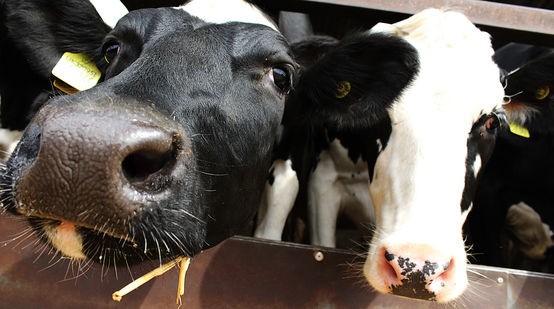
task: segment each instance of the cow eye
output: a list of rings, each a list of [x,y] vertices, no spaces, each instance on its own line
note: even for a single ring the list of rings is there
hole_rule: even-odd
[[[112,44],[107,44],[104,50],[104,58],[108,64],[112,62],[118,54],[120,49],[120,48],[119,44],[115,43],[110,43]]]
[[[270,78],[281,93],[285,94],[289,93],[292,86],[292,77],[289,69],[284,65],[282,66],[277,66],[270,69],[269,74]]]
[[[496,129],[500,126],[500,120],[497,114],[493,113],[490,113],[484,124],[486,129],[489,131],[492,131]]]

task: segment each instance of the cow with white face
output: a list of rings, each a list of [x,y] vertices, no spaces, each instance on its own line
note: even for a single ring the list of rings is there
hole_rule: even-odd
[[[492,60],[493,51],[488,35],[478,30],[469,20],[459,13],[428,10],[381,30],[401,37],[416,48],[420,65],[411,83],[387,109],[392,131],[375,163],[374,177],[369,186],[376,212],[376,232],[371,244],[363,272],[367,279],[377,291],[411,297],[446,302],[459,296],[467,286],[466,257],[461,230],[466,217],[471,208],[471,200],[481,165],[487,161],[494,147],[495,131],[500,122],[495,111],[502,103],[504,93],[499,78],[499,70]],[[471,92],[471,99],[467,99],[467,92]]]
[[[361,132],[369,127],[371,133],[356,137],[369,171],[369,189],[375,212],[376,226],[363,271],[369,283],[379,292],[442,302],[450,301],[460,295],[467,286],[466,256],[462,234],[462,226],[470,209],[480,168],[490,157],[495,141],[497,128],[503,123],[502,103],[504,94],[499,70],[492,59],[493,52],[489,35],[479,30],[464,16],[457,12],[429,9],[393,25],[379,24],[367,33],[357,34],[325,48],[303,71],[298,83],[287,103],[283,124],[289,131],[304,124],[308,131],[321,126],[344,132]],[[292,151],[292,164],[273,171],[272,176],[284,175],[290,178],[292,168],[298,171]],[[283,186],[281,180],[271,178],[266,188],[274,191]],[[314,165],[304,168],[309,171],[321,161],[316,159]]]

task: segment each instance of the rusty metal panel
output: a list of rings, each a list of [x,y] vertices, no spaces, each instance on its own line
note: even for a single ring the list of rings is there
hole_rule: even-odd
[[[376,293],[369,288],[361,273],[363,257],[346,251],[258,240],[250,238],[232,238],[194,258],[186,278],[186,287],[182,308],[412,308],[445,308],[444,305],[423,301],[410,300]],[[120,304],[111,300],[111,294],[131,281],[131,274],[135,278],[153,269],[158,264],[154,262],[133,266],[128,270],[124,267],[115,272],[113,267],[102,269],[101,265],[93,265],[84,274],[78,270],[78,265],[50,255],[43,255],[37,259],[37,246],[32,236],[24,240],[19,239],[0,246],[0,308],[177,308],[176,301],[178,274],[177,268],[151,281],[123,298]],[[456,302],[455,307],[472,308],[554,308],[554,276],[472,265],[468,274],[471,282],[468,291]],[[0,220],[0,240],[9,240],[26,228],[25,224],[11,217],[2,216]],[[319,262],[314,257],[315,252],[323,253],[323,260]]]

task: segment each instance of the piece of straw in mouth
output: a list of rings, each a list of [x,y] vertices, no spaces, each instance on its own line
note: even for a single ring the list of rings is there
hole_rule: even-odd
[[[186,257],[178,257],[176,259],[164,264],[158,268],[155,269],[135,280],[121,289],[121,290],[117,291],[112,294],[112,299],[115,301],[121,301],[122,297],[149,281],[155,277],[162,275],[171,269],[171,268],[184,260],[190,260]],[[184,292],[184,285],[183,287],[183,294]],[[178,283],[181,285],[181,282]],[[184,281],[184,274],[183,279]],[[181,273],[180,276],[181,279]]]
[[[190,258],[183,258],[180,262],[180,269],[178,285],[178,291],[177,300],[176,302],[179,306],[181,303],[181,296],[184,295],[184,291],[185,277],[187,271],[190,264]]]

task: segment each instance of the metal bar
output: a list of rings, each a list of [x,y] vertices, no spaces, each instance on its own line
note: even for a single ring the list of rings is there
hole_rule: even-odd
[[[366,283],[361,271],[364,257],[348,251],[239,237],[230,239],[211,249],[203,252],[194,258],[187,274],[182,308],[412,308],[446,308],[443,304],[411,300],[375,292]],[[78,264],[44,255],[38,259],[33,237],[22,237],[4,246],[0,245],[0,308],[173,308],[177,308],[176,299],[179,271],[176,269],[154,279],[124,297],[120,303],[112,301],[111,294],[131,281],[131,275],[136,278],[159,266],[157,261],[119,269],[117,275],[112,266],[106,267],[96,264],[89,268],[78,270]],[[554,309],[554,276],[507,269],[470,265],[468,275],[470,279],[470,289],[451,307],[476,308],[519,308]],[[27,228],[25,223],[6,216],[0,216],[0,241],[14,239],[13,235]]]
[[[411,15],[429,7],[454,9],[463,13],[474,23],[482,25],[525,31],[548,34],[554,34],[554,11],[485,1],[467,0],[355,0],[300,0],[300,2],[346,6],[367,9],[378,10]]]
[[[493,45],[497,48],[509,42],[516,42],[554,47],[554,11],[550,10],[527,7],[486,1],[468,0],[279,0],[252,0],[266,10],[275,12],[281,10],[295,11],[310,14],[314,23],[320,27],[319,32],[339,37],[354,30],[368,29],[377,22],[383,22],[392,23],[403,19],[428,7],[448,8],[460,11],[467,15],[471,21],[477,24],[481,29],[490,33],[493,39]]]

